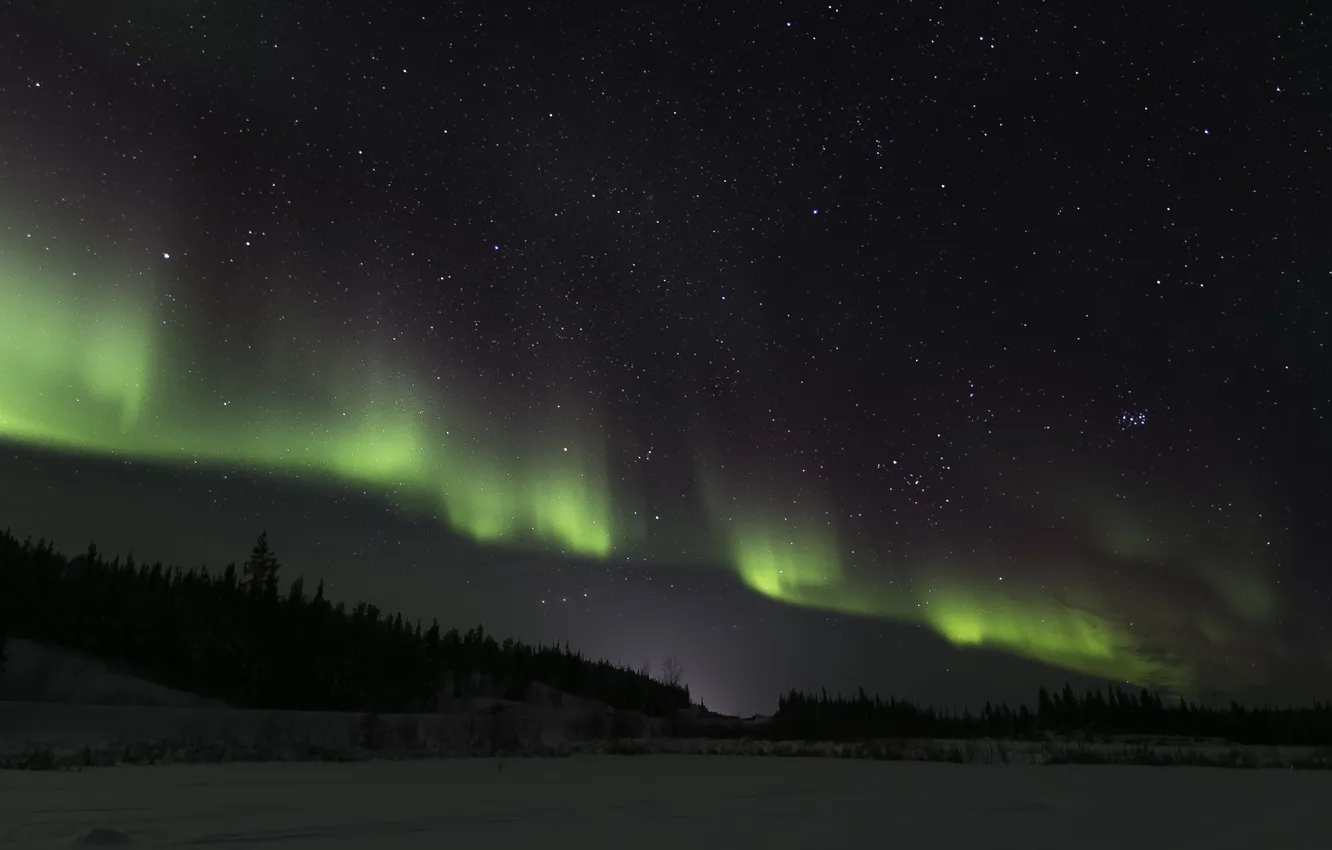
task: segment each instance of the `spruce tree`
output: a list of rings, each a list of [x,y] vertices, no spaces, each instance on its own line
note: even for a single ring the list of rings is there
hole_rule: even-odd
[[[252,592],[276,591],[278,574],[281,565],[269,546],[265,530],[259,536],[253,548],[249,559],[244,566],[243,571],[247,588]]]

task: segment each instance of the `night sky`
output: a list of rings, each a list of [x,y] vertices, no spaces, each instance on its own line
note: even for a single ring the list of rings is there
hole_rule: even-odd
[[[1327,15],[1264,3],[1228,19],[1219,4],[1141,14],[1053,2],[825,4],[556,4],[158,0],[5,3],[0,31],[0,523],[77,553],[86,545],[191,566],[241,560],[264,528],[290,577],[327,578],[330,595],[529,640],[557,640],[635,667],[678,654],[694,694],[721,711],[768,711],[789,688],[869,689],[945,705],[1033,697],[1036,686],[1109,680],[1205,697],[1299,699],[1332,696],[1332,588],[1328,548],[1332,179]]]

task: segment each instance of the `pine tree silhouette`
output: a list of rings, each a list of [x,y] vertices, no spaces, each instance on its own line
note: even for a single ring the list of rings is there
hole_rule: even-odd
[[[281,565],[269,546],[266,530],[259,536],[244,567],[243,572],[247,589],[252,593],[262,592],[269,595],[276,595],[279,573]]]

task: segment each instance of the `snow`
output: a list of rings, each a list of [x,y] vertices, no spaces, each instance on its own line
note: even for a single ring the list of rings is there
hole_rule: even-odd
[[[231,710],[103,668],[86,659],[20,642],[0,693],[44,702],[0,702],[0,765],[42,752],[71,769],[0,772],[0,847],[159,847],[185,844],[341,848],[485,847],[672,848],[814,848],[869,845],[920,848],[1238,848],[1325,849],[1325,809],[1332,796],[1332,771],[1260,770],[1110,765],[1042,765],[1071,753],[1124,761],[1149,749],[1168,754],[1196,752],[1219,764],[1280,765],[1332,759],[1325,748],[1239,748],[1227,743],[1121,739],[1108,742],[891,741],[848,744],[645,737],[621,741],[588,740],[605,706],[551,695],[528,706],[495,699],[453,700],[444,713],[376,717],[374,743],[366,744],[367,717],[359,713]],[[566,758],[437,758],[442,754],[490,753],[501,742],[522,752],[576,753]],[[865,758],[885,747],[901,762]],[[329,757],[357,759],[349,764],[309,760]]]
[[[58,704],[0,701],[0,757],[37,749],[49,750],[58,755],[77,754],[85,748],[112,753],[124,747],[166,749],[179,761],[181,752],[220,748],[229,754],[225,760],[305,760],[315,751],[355,758],[366,756],[367,717],[364,713]],[[370,747],[376,755],[419,756],[489,754],[492,740],[526,752],[543,752],[567,747],[567,740],[581,738],[582,719],[576,710],[555,707],[527,706],[494,700],[470,700],[450,713],[383,715],[375,720],[376,740]]]
[[[4,651],[6,659],[0,671],[0,700],[27,700],[53,703],[184,707],[222,704],[109,669],[102,661],[65,650],[17,638],[8,641]]]
[[[28,847],[230,845],[288,848],[523,848],[563,846],[580,848],[821,848],[830,846],[1036,848],[1210,848],[1326,848],[1326,805],[1332,798],[1332,773],[1282,770],[1228,770],[1195,768],[990,766],[824,759],[661,755],[657,756],[580,756],[556,759],[453,759],[335,764],[287,763],[118,767],[80,771],[0,772],[0,843]]]
[[[1094,742],[1063,740],[1021,741],[998,740],[886,739],[860,742],[782,741],[742,738],[662,737],[662,729],[645,722],[633,737],[606,739],[608,724],[595,722],[605,706],[567,702],[564,706],[530,705],[491,699],[455,700],[444,713],[368,716],[358,713],[0,702],[0,766],[75,767],[95,765],[219,762],[334,761],[504,755],[702,755],[841,758],[945,762],[987,765],[1107,764],[1326,769],[1332,767],[1332,748],[1243,746],[1224,741],[1132,736]]]

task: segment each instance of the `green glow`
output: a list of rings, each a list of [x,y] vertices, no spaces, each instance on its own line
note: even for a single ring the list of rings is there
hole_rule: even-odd
[[[1188,687],[1194,676],[1182,665],[1164,664],[1145,651],[1141,639],[1114,619],[1031,593],[1012,594],[930,578],[929,571],[887,586],[881,581],[855,586],[841,575],[835,552],[804,547],[750,534],[737,537],[734,552],[738,572],[749,587],[769,597],[792,604],[866,616],[879,616],[926,625],[954,646],[991,648],[1006,651],[1073,671],[1136,683]]]
[[[1188,689],[1196,682],[1196,670],[1178,655],[1153,644],[1146,632],[1110,612],[1094,593],[1070,589],[1058,595],[1012,575],[1001,581],[996,568],[972,558],[961,564],[958,559],[919,557],[893,566],[864,551],[856,552],[841,544],[829,511],[812,506],[803,511],[789,509],[757,511],[741,508],[755,503],[732,494],[717,477],[704,475],[714,522],[729,542],[730,557],[737,573],[748,587],[770,598],[793,605],[864,616],[881,617],[925,626],[956,647],[997,649],[1073,671],[1138,684]],[[1221,639],[1221,627],[1213,623],[1211,636]]]
[[[1139,638],[1121,624],[1091,610],[1081,609],[1038,596],[1015,597],[997,592],[943,585],[934,586],[920,609],[925,622],[954,645],[998,648],[1063,668],[1102,677],[1140,683],[1188,687],[1192,676],[1183,666],[1163,664],[1146,654]]]
[[[0,264],[0,400],[0,428],[6,434],[30,441],[53,439],[79,447],[109,446],[139,422],[150,390],[155,323],[150,303],[115,282],[99,287],[76,286],[72,280],[47,280],[41,285],[30,285],[22,270]]]
[[[497,428],[470,412],[460,395],[437,389],[439,382],[423,379],[410,361],[379,350],[369,362],[352,360],[343,348],[313,343],[295,352],[273,343],[252,362],[224,363],[210,371],[178,365],[199,363],[208,353],[175,309],[169,326],[152,291],[137,278],[96,280],[35,262],[23,263],[21,246],[0,247],[0,437],[40,447],[171,463],[198,463],[320,477],[351,484],[415,507],[432,503],[454,530],[488,544],[554,546],[570,554],[605,557],[617,543],[602,445],[595,430],[535,414],[539,437],[520,424]],[[311,339],[335,338],[311,328],[297,328]]]
[[[604,460],[594,451],[566,446],[548,446],[539,451],[543,462],[534,464],[497,453],[474,452],[452,467],[452,474],[442,477],[439,494],[442,510],[453,528],[481,542],[502,543],[520,538],[525,529],[540,539],[557,541],[568,551],[601,557],[610,555],[615,546]]]
[[[1274,621],[1280,608],[1263,563],[1264,537],[1256,529],[1224,545],[1179,531],[1207,527],[1206,522],[1178,513],[1186,498],[1129,499],[1082,482],[1035,482],[1023,494],[1021,469],[1004,474],[1005,491],[1037,515],[1040,533],[1007,559],[940,538],[932,548],[888,558],[872,549],[891,532],[847,533],[825,499],[779,478],[736,489],[754,470],[726,473],[715,466],[700,476],[707,517],[682,520],[672,529],[625,506],[632,493],[613,493],[602,430],[556,405],[522,398],[506,408],[492,396],[481,401],[454,390],[392,345],[341,344],[336,329],[286,324],[253,345],[202,337],[211,322],[191,313],[187,298],[163,300],[140,274],[90,278],[84,270],[57,268],[0,239],[0,438],[40,447],[112,457],[323,478],[380,495],[405,508],[430,512],[463,536],[491,545],[553,547],[570,554],[602,558],[625,553],[654,533],[653,552],[669,559],[724,560],[754,592],[791,605],[919,624],[955,646],[993,648],[1089,675],[1186,690],[1202,678],[1199,666],[1211,658],[1241,657],[1253,643],[1250,627]],[[1042,538],[1064,534],[1083,545],[1073,556],[1044,551]],[[1170,582],[1145,582],[1150,572],[1173,572]],[[1178,596],[1169,596],[1176,579],[1192,583]],[[1107,473],[1088,480],[1116,480]]]
[[[1279,613],[1278,600],[1267,577],[1269,566],[1263,561],[1270,537],[1262,530],[1259,510],[1241,508],[1242,495],[1234,491],[1216,499],[1230,507],[1232,516],[1220,517],[1220,539],[1208,544],[1198,538],[1202,532],[1218,524],[1218,518],[1185,507],[1193,501],[1178,493],[1165,492],[1161,484],[1152,486],[1153,493],[1128,494],[1129,487],[1121,484],[1118,494],[1102,490],[1087,481],[1110,480],[1108,476],[1091,474],[1075,484],[1055,484],[1040,488],[1048,492],[1071,491],[1078,493],[1078,499],[1060,503],[1064,511],[1072,514],[1075,526],[1090,539],[1099,540],[1107,554],[1138,561],[1162,569],[1186,573],[1203,582],[1233,613],[1252,623],[1271,622]],[[1052,509],[1055,503],[1048,498],[1042,500]]]

